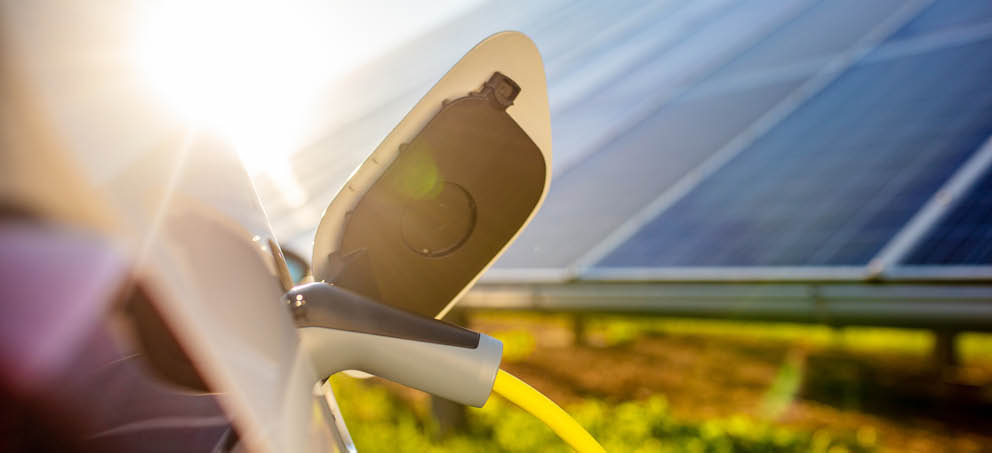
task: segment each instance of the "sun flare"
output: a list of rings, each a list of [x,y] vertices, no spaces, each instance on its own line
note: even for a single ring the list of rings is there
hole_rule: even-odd
[[[282,173],[292,150],[300,144],[301,125],[307,109],[336,70],[327,49],[331,39],[327,34],[332,25],[328,9],[315,2],[254,1],[250,2],[178,0],[139,5],[135,55],[140,70],[160,99],[172,110],[191,123],[227,137],[238,150],[250,172]]]

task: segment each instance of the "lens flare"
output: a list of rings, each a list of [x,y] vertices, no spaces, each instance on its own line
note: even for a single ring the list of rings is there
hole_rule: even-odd
[[[328,48],[333,39],[327,30],[334,27],[328,7],[314,1],[208,1],[177,0],[137,4],[134,56],[140,72],[167,107],[194,125],[225,137],[234,145],[252,174],[267,173],[280,183],[288,201],[301,201],[303,194],[290,175],[288,157],[301,143],[305,116],[321,89],[341,69],[334,67]]]

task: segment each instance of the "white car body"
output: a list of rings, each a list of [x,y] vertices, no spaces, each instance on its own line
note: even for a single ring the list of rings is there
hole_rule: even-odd
[[[5,86],[16,86],[25,101],[13,109],[21,116],[24,107],[39,111],[40,126],[55,145],[52,152],[20,157],[28,163],[16,168],[17,178],[9,178],[2,191],[6,202],[27,203],[56,223],[99,233],[133,266],[135,278],[152,294],[157,308],[217,398],[241,438],[237,450],[259,452],[354,451],[327,385],[322,388],[306,353],[300,347],[296,329],[280,299],[288,287],[280,275],[280,252],[250,178],[233,147],[205,133],[197,132],[165,113],[127,81],[111,91],[79,84],[83,74],[111,77],[106,61],[88,60],[73,53],[72,34],[46,34],[45,28],[32,28],[32,13],[51,13],[50,9],[6,4],[4,8],[4,64],[13,63],[14,73],[4,73]],[[542,61],[533,43],[520,33],[501,33],[483,41],[442,78],[370,156],[388,163],[397,146],[413,137],[436,112],[441,101],[477,90],[487,75],[498,70],[514,78],[525,90],[509,113],[544,152],[550,177],[551,138],[549,113]],[[363,186],[373,182],[382,169],[368,163],[360,169],[325,214],[315,246],[319,257],[334,249],[335,232],[350,204],[360,198]],[[93,131],[91,143],[70,118],[81,114],[120,119],[119,131]],[[37,144],[21,140],[16,148],[31,148]],[[450,310],[452,299],[438,315]],[[47,191],[34,188],[40,181]],[[66,18],[51,21],[55,27]]]

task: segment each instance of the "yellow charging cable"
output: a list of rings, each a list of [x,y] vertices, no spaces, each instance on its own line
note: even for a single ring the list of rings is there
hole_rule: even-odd
[[[555,403],[529,385],[512,375],[500,369],[497,374],[492,392],[497,393],[533,415],[549,426],[556,434],[573,448],[580,453],[605,453],[605,449],[578,423]]]

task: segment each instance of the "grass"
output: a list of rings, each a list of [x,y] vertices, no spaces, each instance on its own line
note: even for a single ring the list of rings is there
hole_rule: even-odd
[[[762,322],[748,322],[678,318],[639,318],[619,316],[605,316],[587,321],[588,332],[599,338],[606,347],[626,343],[646,334],[660,334],[731,337],[787,342],[809,347],[824,349],[828,348],[856,352],[875,352],[892,353],[922,357],[930,355],[934,342],[933,334],[929,330],[873,327],[848,327],[838,328],[820,325]],[[965,361],[992,361],[992,334],[965,332],[958,335],[957,344],[961,359]],[[566,316],[508,312],[489,312],[482,315],[486,320],[516,323],[521,321],[542,322],[564,325],[568,323]]]
[[[429,417],[426,403],[414,404],[392,393],[385,386],[340,375],[332,378],[332,384],[358,450],[364,453],[405,451],[458,452],[565,452],[572,451],[546,427],[528,414],[499,398],[492,398],[483,409],[470,409],[468,426],[465,432],[437,440],[437,428]],[[682,421],[671,415],[664,397],[655,396],[643,401],[627,402],[613,405],[592,399],[565,407],[610,452],[814,452],[833,453],[874,451],[874,439],[870,437],[835,438],[824,431],[799,432],[742,416],[710,420],[701,423]]]
[[[611,452],[820,452],[827,453],[916,450],[943,451],[947,442],[955,442],[959,451],[979,451],[987,441],[981,434],[963,434],[957,421],[903,421],[903,405],[877,411],[869,406],[895,399],[918,392],[913,385],[901,395],[903,376],[913,377],[917,366],[926,363],[934,340],[928,331],[884,328],[833,328],[807,325],[676,319],[605,317],[586,322],[591,347],[571,346],[569,317],[545,314],[496,312],[473,315],[472,325],[504,342],[504,366],[556,399]],[[496,396],[483,409],[469,409],[467,425],[461,432],[443,437],[431,416],[428,397],[376,381],[336,376],[331,381],[357,447],[362,453],[405,451],[460,452],[565,452],[571,450],[535,418]],[[978,389],[989,379],[992,359],[992,334],[962,334],[957,341],[964,362],[976,362]],[[911,409],[921,416],[928,416],[931,409]]]

